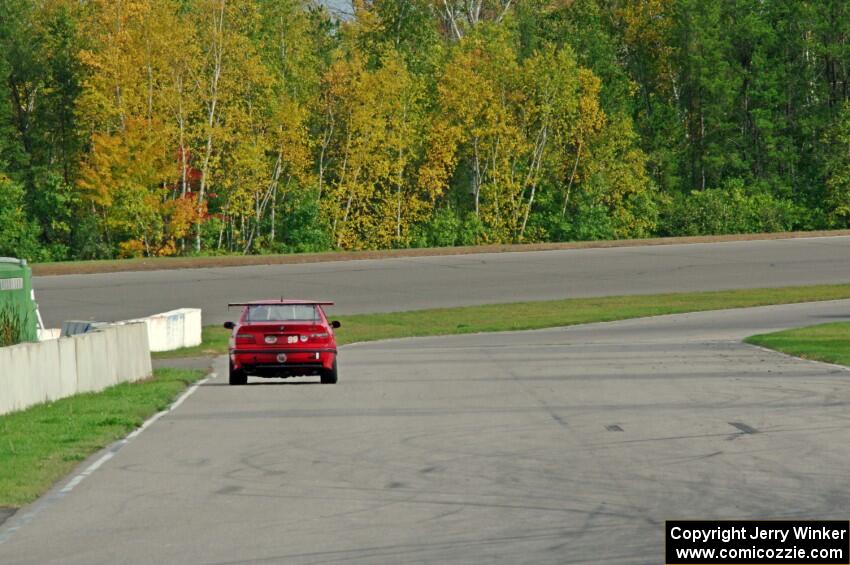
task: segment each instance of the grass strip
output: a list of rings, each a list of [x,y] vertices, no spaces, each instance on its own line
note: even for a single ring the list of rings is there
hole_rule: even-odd
[[[170,351],[156,352],[152,353],[152,359],[166,359],[220,355],[227,353],[229,339],[231,332],[220,326],[206,326],[202,328],[202,343],[197,346],[188,347]]]
[[[343,323],[337,333],[338,344],[342,344],[395,338],[538,329],[670,314],[850,298],[850,284],[842,284],[703,292],[583,298],[409,311],[389,313],[353,315],[335,318]],[[185,357],[206,354],[226,354],[229,331],[223,328],[209,326],[204,329],[204,343],[200,346],[155,355],[155,357]]]
[[[758,335],[747,338],[744,342],[761,346],[788,354],[807,359],[850,366],[850,322],[838,322],[793,329],[767,334]]]
[[[36,499],[87,457],[138,428],[148,417],[166,408],[187,386],[203,377],[206,372],[193,370],[158,369],[150,379],[133,383],[123,383],[96,393],[86,393],[35,406],[26,410],[0,416],[0,507],[19,507]]]

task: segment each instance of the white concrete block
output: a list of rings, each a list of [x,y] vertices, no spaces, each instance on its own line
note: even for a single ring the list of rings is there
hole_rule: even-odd
[[[76,341],[71,338],[62,338],[57,341],[59,361],[61,392],[61,397],[66,397],[77,393],[76,345]]]
[[[120,332],[116,332],[117,348],[121,355],[118,379],[123,382],[141,380],[151,375],[152,371],[151,359],[148,344],[148,337],[147,326],[141,322],[123,326]]]
[[[105,361],[105,366],[103,374],[104,379],[100,384],[100,389],[115,385],[119,383],[119,369],[121,361],[118,349],[118,344],[117,333],[122,330],[126,331],[127,326],[111,326],[105,330],[95,333],[100,334],[100,339],[98,343],[98,348],[101,352],[101,356]]]
[[[45,341],[57,339],[61,338],[62,332],[61,328],[50,328],[46,329],[38,329],[38,337],[39,341]]]
[[[132,323],[141,322],[145,324],[147,328],[150,351],[154,352],[163,351],[169,351],[185,347],[200,345],[202,337],[202,318],[200,309],[179,309],[132,320],[122,323]]]
[[[12,411],[10,406],[12,401],[11,386],[12,373],[11,368],[11,352],[9,347],[0,348],[0,414]]]
[[[31,363],[37,369],[31,372],[35,376],[35,380],[41,381],[44,388],[38,392],[44,397],[39,402],[56,400],[62,397],[62,389],[59,348],[57,339],[42,343],[34,343],[30,349]]]
[[[202,344],[202,309],[191,309],[187,308],[180,310],[184,317],[184,334],[182,347],[193,347]]]
[[[98,384],[105,380],[103,376],[108,367],[99,357],[98,344],[98,332],[79,334],[71,337],[75,342],[76,364],[76,393],[89,392],[98,390]]]
[[[0,348],[0,414],[8,413],[16,409],[16,400],[18,399],[17,382],[19,378],[15,365],[14,351],[13,347]]]
[[[166,319],[166,344],[168,350],[177,349],[183,346],[184,336],[184,315],[178,311],[172,311],[161,315]]]

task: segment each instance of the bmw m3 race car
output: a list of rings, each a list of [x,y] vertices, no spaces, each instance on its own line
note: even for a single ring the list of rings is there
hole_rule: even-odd
[[[283,377],[319,375],[322,384],[334,384],[338,382],[337,361],[337,348],[333,330],[340,327],[339,321],[328,321],[322,307],[333,305],[332,302],[282,299],[236,303],[230,303],[229,307],[237,306],[244,308],[238,322],[225,322],[224,327],[233,331],[229,343],[229,385],[246,385],[248,376],[269,377]]]

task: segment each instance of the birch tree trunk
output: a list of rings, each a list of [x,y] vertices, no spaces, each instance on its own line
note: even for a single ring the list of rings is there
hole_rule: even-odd
[[[212,50],[213,64],[211,81],[208,93],[207,114],[206,119],[207,133],[204,156],[201,169],[201,176],[198,199],[198,216],[196,230],[195,251],[200,253],[201,245],[201,216],[208,182],[209,168],[213,147],[213,127],[216,121],[219,92],[219,83],[222,71],[222,66],[224,51],[224,20],[226,0],[219,0],[218,14],[214,14],[214,32],[212,40]]]
[[[548,130],[547,126],[543,126],[538,139],[533,156],[533,160],[529,171],[529,175],[531,182],[531,190],[520,230],[519,239],[523,239],[528,220],[536,195],[536,188],[538,183],[540,167],[541,167],[543,154],[547,143],[548,135]]]
[[[565,217],[567,207],[569,202],[571,191],[573,185],[579,162],[582,148],[582,142],[580,141],[577,149],[576,158],[570,177],[567,189],[565,195],[562,211],[562,218]]]

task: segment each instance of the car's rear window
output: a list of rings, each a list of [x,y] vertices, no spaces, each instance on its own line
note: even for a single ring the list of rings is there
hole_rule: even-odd
[[[248,307],[248,311],[246,321],[253,322],[274,321],[272,322],[295,321],[312,321],[320,318],[316,305],[260,305]]]

